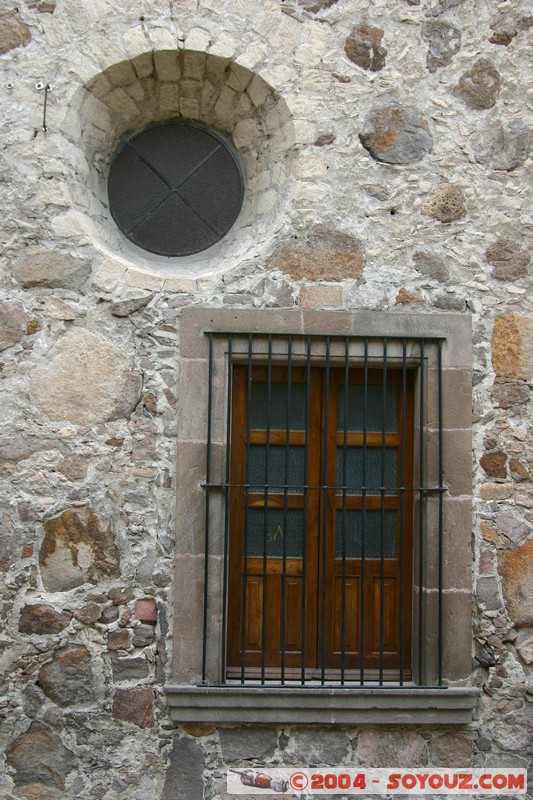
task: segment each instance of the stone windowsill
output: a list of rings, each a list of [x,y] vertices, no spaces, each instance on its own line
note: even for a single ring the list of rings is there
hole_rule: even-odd
[[[170,685],[165,688],[171,719],[177,723],[305,724],[327,725],[332,724],[356,725],[365,724],[382,725],[439,724],[456,725],[470,723],[480,690],[471,687],[438,689],[398,688],[337,689],[330,687],[311,688],[267,687]]]

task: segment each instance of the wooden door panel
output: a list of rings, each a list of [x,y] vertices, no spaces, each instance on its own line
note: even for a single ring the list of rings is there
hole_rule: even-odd
[[[262,615],[263,593],[263,583],[262,578],[255,576],[248,576],[246,583],[246,614],[245,637],[245,647],[247,651],[261,650],[262,646]]]
[[[381,650],[381,627],[383,627],[383,654],[389,657],[399,655],[399,643],[398,639],[399,621],[398,613],[399,609],[398,582],[395,577],[384,577],[383,582],[383,604],[382,600],[382,582],[380,576],[373,576],[371,580],[371,627],[372,657],[379,658]],[[381,626],[381,609],[383,605],[383,626]]]
[[[301,652],[302,640],[302,579],[291,577],[286,580],[285,596],[285,652]]]
[[[284,660],[286,667],[301,667],[302,629],[302,578],[285,577],[285,615],[281,614],[283,599],[283,576],[276,571],[269,571],[266,578],[266,604],[263,610],[264,588],[264,579],[262,575],[248,575],[246,582],[246,610],[245,635],[246,666],[260,666],[262,662],[263,630],[263,612],[264,617],[266,645],[264,663],[266,668],[279,668]],[[232,659],[233,667],[240,662],[240,644],[238,650],[238,660]],[[282,644],[283,639],[285,644],[283,649]]]
[[[345,656],[353,661],[353,657],[358,656],[360,651],[360,593],[361,589],[359,577],[346,578],[343,591],[342,575],[335,578],[334,591],[333,622],[334,635],[333,648],[334,657],[341,657],[343,642],[343,619],[344,621],[344,648]]]

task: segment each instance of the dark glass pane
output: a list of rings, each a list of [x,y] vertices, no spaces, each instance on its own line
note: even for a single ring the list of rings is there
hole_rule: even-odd
[[[232,226],[238,216],[242,203],[242,180],[236,164],[230,153],[225,148],[220,148],[210,159],[191,176],[179,190],[179,195],[194,209],[198,216],[217,232],[222,237]]]
[[[288,492],[303,492],[303,486],[305,482],[305,448],[301,446],[288,446],[288,462],[287,477],[285,471],[286,447],[269,445],[268,452],[268,480],[265,475],[267,447],[262,445],[254,445],[250,447],[249,470],[249,482],[252,492],[263,491],[264,484],[268,482],[270,489],[282,493],[285,482],[290,486]]]
[[[109,179],[108,188],[110,207],[115,220],[122,230],[128,231],[134,226],[140,223],[147,214],[167,195],[170,189],[167,183],[161,178],[135,154],[131,148],[127,147],[121,153],[114,162],[111,168]],[[142,191],[138,190],[142,185]]]
[[[151,128],[135,137],[130,146],[155,170],[161,175],[175,188],[201,161],[220,147],[220,143],[206,131],[186,124],[165,124]]]
[[[348,393],[346,430],[353,432],[363,431],[365,419],[365,399],[364,386],[357,384],[348,384]],[[382,385],[368,384],[367,389],[366,416],[366,431],[371,432],[381,432],[383,428],[383,389]],[[398,432],[398,386],[388,384],[386,391],[385,432]],[[345,383],[340,383],[338,389],[338,406],[337,429],[342,432],[345,428],[345,404],[346,394]]]
[[[346,510],[343,515],[343,510],[338,510],[336,516],[335,558],[343,558],[343,534],[344,536],[346,558],[361,558],[363,533],[363,510]],[[364,515],[365,535],[365,558],[381,558],[381,534],[382,514],[380,510],[366,511]],[[396,558],[396,510],[385,510],[383,514],[383,558]]]
[[[272,383],[270,389],[270,412],[268,416],[268,383],[253,382],[251,389],[250,423],[252,429],[267,429],[268,417],[270,415],[270,429],[285,430],[287,426],[288,387],[286,383]],[[289,418],[289,430],[306,430],[305,412],[306,404],[306,384],[291,384],[291,398]]]
[[[286,541],[286,557],[301,558],[303,550],[304,524],[304,511],[300,510],[267,509],[265,514],[265,509],[249,509],[247,515],[248,522],[246,536],[246,549],[248,557],[263,557],[263,548],[264,538],[266,533],[267,557],[283,557],[283,541]]]
[[[181,255],[192,254],[216,243],[218,237],[176,194],[172,194],[152,212],[131,232],[130,239],[141,247],[155,253],[170,256],[175,255],[179,249]]]
[[[337,487],[344,487],[344,459],[346,455],[346,485],[349,494],[361,493],[363,474],[363,448],[347,447],[345,453],[343,447],[337,447]],[[381,448],[366,448],[365,479],[367,492],[371,494],[380,494],[382,475],[383,452]],[[386,448],[384,463],[384,485],[386,489],[386,494],[397,494],[398,488],[397,476],[398,454],[397,449]]]

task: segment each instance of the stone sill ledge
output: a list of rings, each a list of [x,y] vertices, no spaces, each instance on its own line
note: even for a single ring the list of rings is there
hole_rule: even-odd
[[[300,724],[325,725],[339,724],[348,725],[370,724],[375,725],[460,725],[469,723],[480,692],[477,688],[420,689],[415,687],[398,689],[370,688],[366,689],[304,688],[221,686],[189,686],[170,685],[165,687],[171,720],[178,723]]]

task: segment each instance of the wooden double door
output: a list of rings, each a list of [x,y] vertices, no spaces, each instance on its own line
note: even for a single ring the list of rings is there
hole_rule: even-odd
[[[413,376],[405,370],[288,367],[239,365],[234,368],[232,397],[231,478],[229,513],[229,550],[227,678],[318,679],[358,678],[363,667],[366,679],[385,674],[395,677],[401,668],[405,678],[410,668],[412,582],[413,472]]]

